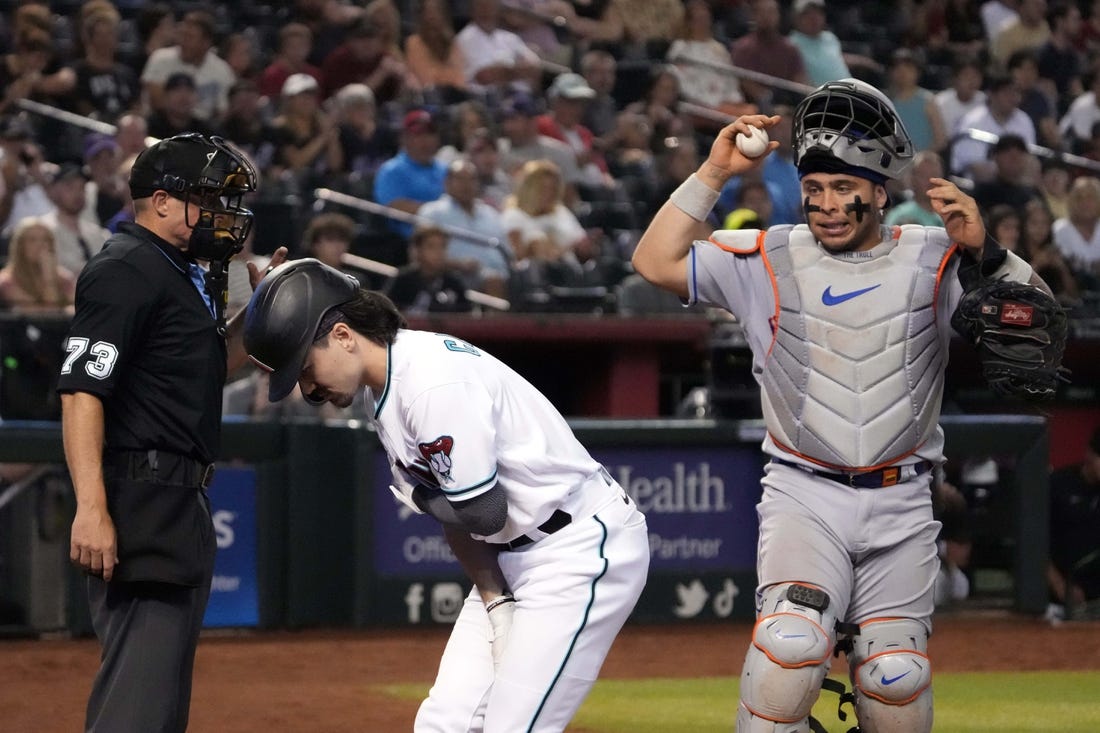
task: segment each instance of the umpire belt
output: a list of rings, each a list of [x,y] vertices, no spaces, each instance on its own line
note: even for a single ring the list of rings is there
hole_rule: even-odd
[[[192,486],[206,490],[212,482],[215,472],[215,464],[203,462],[193,458],[172,452],[153,449],[145,451],[131,450],[108,451],[104,457],[105,467],[116,475],[132,480],[175,484],[183,486]]]
[[[925,460],[912,464],[900,466],[894,466],[876,470],[856,473],[842,472],[838,473],[822,471],[779,458],[771,457],[772,462],[790,467],[855,488],[881,488],[903,483],[927,472],[933,467],[932,462]]]

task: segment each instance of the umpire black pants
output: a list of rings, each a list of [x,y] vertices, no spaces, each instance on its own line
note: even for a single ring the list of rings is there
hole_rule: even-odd
[[[94,681],[86,712],[85,733],[183,733],[188,726],[194,657],[211,586],[214,564],[214,550],[211,546],[200,584],[194,587],[150,581],[131,582],[105,581],[96,577],[88,577],[88,595],[93,627],[102,647],[101,666]],[[196,488],[197,499],[207,508],[206,496]]]

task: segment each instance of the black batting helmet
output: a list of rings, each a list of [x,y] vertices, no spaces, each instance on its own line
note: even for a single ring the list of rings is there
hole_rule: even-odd
[[[247,307],[244,330],[244,346],[251,361],[270,374],[269,400],[273,402],[285,398],[298,382],[306,357],[324,317],[332,309],[356,298],[360,285],[356,279],[322,263],[316,259],[309,258],[286,262],[265,276],[255,290]]]

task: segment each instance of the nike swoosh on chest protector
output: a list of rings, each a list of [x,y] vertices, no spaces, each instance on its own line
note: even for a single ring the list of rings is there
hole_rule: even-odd
[[[881,284],[877,284],[866,288],[849,292],[834,295],[831,291],[831,286],[827,286],[822,295],[822,301],[825,306],[834,306],[854,298],[878,288]]]

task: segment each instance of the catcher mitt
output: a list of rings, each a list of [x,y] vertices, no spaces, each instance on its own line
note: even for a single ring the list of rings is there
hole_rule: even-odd
[[[1031,401],[1042,401],[1054,396],[1059,380],[1067,381],[1061,364],[1067,335],[1067,318],[1061,306],[1043,289],[1029,284],[999,280],[983,282],[963,295],[951,319],[953,329],[977,348],[981,362],[983,375],[991,389],[998,395],[1015,396]]]

